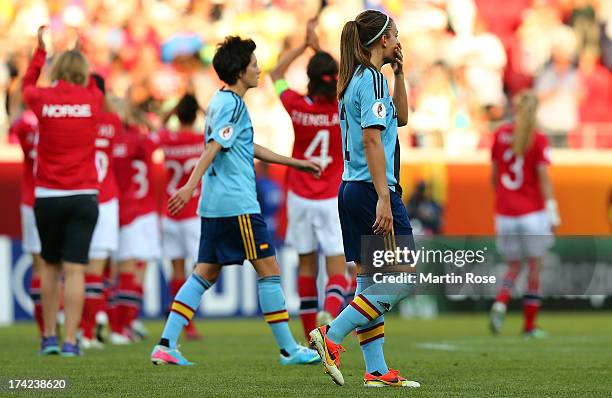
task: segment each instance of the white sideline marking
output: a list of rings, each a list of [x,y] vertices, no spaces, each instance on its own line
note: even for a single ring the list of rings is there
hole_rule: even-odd
[[[415,345],[417,346],[415,347],[426,349],[445,351],[458,351],[461,349],[460,348],[454,345],[443,343],[420,343]]]

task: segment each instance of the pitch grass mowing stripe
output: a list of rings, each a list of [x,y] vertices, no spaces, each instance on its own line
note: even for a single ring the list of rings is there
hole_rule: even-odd
[[[356,337],[351,335],[343,342],[348,351],[342,357],[342,370],[346,380],[344,388],[334,385],[319,366],[283,367],[278,364],[278,352],[267,325],[262,319],[234,320],[195,320],[206,338],[199,342],[183,342],[181,349],[188,359],[197,363],[194,367],[154,367],[148,359],[155,339],[125,347],[112,346],[100,351],[89,350],[83,358],[37,357],[38,344],[34,323],[26,323],[0,329],[3,352],[0,358],[0,378],[68,378],[69,389],[60,396],[75,397],[138,397],[149,398],[158,396],[257,397],[406,397],[447,397],[451,396],[488,397],[607,397],[612,388],[610,359],[612,355],[611,313],[543,313],[540,324],[554,336],[550,340],[524,341],[518,337],[522,321],[519,315],[509,314],[501,338],[488,336],[486,313],[474,315],[451,315],[432,320],[402,320],[388,315],[385,320],[387,364],[423,385],[417,390],[386,389],[373,391],[362,387],[363,361]],[[469,345],[470,351],[445,351],[416,348],[415,344],[436,344]],[[146,323],[152,337],[159,337],[163,324],[157,321]],[[301,333],[299,322],[290,322],[295,336]],[[41,396],[36,392],[17,392],[15,396]],[[570,348],[575,351],[553,351],[555,347]]]

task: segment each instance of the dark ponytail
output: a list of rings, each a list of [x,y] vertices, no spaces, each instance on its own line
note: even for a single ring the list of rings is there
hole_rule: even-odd
[[[334,58],[329,53],[320,51],[319,50],[310,60],[307,67],[307,75],[309,79],[308,88],[308,95],[311,97],[320,97],[327,101],[331,102],[335,101],[336,97],[338,68],[338,64]]]
[[[337,88],[338,99],[342,98],[349,84],[355,70],[358,65],[362,65],[365,67],[374,67],[370,60],[371,54],[370,48],[376,44],[378,38],[384,34],[387,35],[392,25],[392,21],[386,14],[373,10],[368,10],[359,14],[354,21],[349,21],[344,25],[341,36],[341,48],[340,69]]]

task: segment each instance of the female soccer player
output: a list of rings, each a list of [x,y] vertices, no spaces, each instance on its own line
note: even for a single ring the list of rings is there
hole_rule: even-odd
[[[146,332],[137,320],[142,303],[143,289],[143,278],[147,263],[161,258],[161,238],[159,218],[157,211],[157,205],[152,188],[153,154],[159,145],[158,141],[149,135],[149,129],[144,120],[144,116],[126,98],[128,102],[125,116],[123,134],[117,136],[114,152],[114,167],[119,190],[119,244],[116,256],[118,275],[114,302],[116,306],[116,317],[113,323],[110,339],[112,344],[121,345],[146,336]]]
[[[115,176],[113,160],[113,153],[116,137],[123,135],[123,125],[119,116],[110,109],[111,104],[107,103],[98,120],[97,129],[95,161],[100,187],[98,198],[99,204],[99,214],[92,238],[89,252],[90,262],[85,277],[85,299],[81,327],[82,333],[81,348],[103,348],[103,344],[94,335],[96,324],[96,315],[105,310],[104,278],[103,273],[112,253],[117,252],[119,241],[119,207],[118,198],[119,192]],[[96,83],[102,93],[106,94],[105,81],[100,75],[92,73],[91,77]]]
[[[191,365],[177,349],[178,335],[191,319],[199,306],[202,295],[217,280],[223,265],[242,264],[247,258],[252,263],[258,275],[258,291],[260,306],[280,349],[280,361],[283,365],[316,363],[319,359],[317,353],[296,343],[288,326],[288,315],[280,281],[280,270],[275,257],[275,252],[260,210],[255,187],[254,158],[270,163],[282,164],[316,174],[320,173],[320,167],[311,161],[284,157],[253,143],[253,127],[243,98],[247,90],[257,86],[260,72],[254,52],[256,45],[252,40],[244,40],[239,37],[228,37],[218,47],[213,59],[213,66],[220,79],[228,85],[217,92],[208,105],[205,132],[206,146],[187,183],[172,196],[168,203],[170,214],[177,214],[191,199],[200,181],[202,181],[202,193],[198,212],[201,217],[201,232],[198,261],[194,271],[176,295],[159,344],[155,346],[151,354],[153,364]]]
[[[185,185],[199,158],[204,149],[203,134],[194,132],[194,126],[200,107],[194,95],[186,93],[180,100],[177,105],[166,117],[166,121],[173,115],[177,115],[180,125],[178,131],[162,130],[159,134],[159,142],[164,154],[164,166],[167,172],[165,194],[167,200],[175,193],[179,187]],[[170,295],[174,298],[186,279],[185,270],[186,265],[192,267],[197,261],[198,249],[200,234],[200,219],[197,214],[199,191],[178,214],[172,214],[166,210],[162,220],[162,246],[164,258],[170,259],[172,266],[172,278],[169,284]],[[189,340],[201,339],[192,320],[185,328],[186,336]]]
[[[34,317],[39,328],[41,338],[44,332],[44,326],[40,293],[40,272],[42,260],[40,254],[41,250],[40,241],[35,219],[33,207],[34,203],[34,166],[36,158],[36,146],[38,139],[38,120],[32,111],[27,109],[12,121],[10,128],[10,134],[18,137],[23,154],[23,160],[21,186],[21,200],[20,209],[22,232],[22,246],[23,252],[32,255],[32,276],[30,286],[30,295],[34,305]]]
[[[490,318],[491,331],[495,334],[500,332],[514,283],[521,270],[522,261],[526,259],[529,273],[526,293],[523,298],[524,327],[523,332],[526,337],[542,338],[548,335],[536,326],[536,318],[540,306],[539,287],[539,260],[554,243],[551,227],[556,227],[561,223],[548,171],[549,159],[549,147],[547,137],[535,129],[538,98],[532,91],[523,91],[514,98],[514,122],[500,126],[496,132],[492,149],[492,172],[495,191],[495,220],[497,236],[497,249],[508,263],[508,270],[503,279],[502,286],[491,309]]]
[[[46,55],[43,38],[44,26],[38,30],[38,47],[29,65],[23,80],[23,100],[35,114],[39,122],[39,137],[35,170],[35,197],[34,210],[41,241],[41,255],[44,261],[41,271],[41,291],[44,321],[44,333],[41,345],[41,355],[60,353],[56,326],[56,316],[59,305],[59,281],[63,271],[65,285],[64,294],[65,326],[64,343],[61,352],[63,356],[75,356],[80,354],[76,338],[83,308],[84,296],[84,273],[89,260],[88,253],[93,232],[98,216],[98,185],[95,157],[96,123],[103,109],[103,96],[89,76],[88,62],[79,50],[70,50],[59,55],[51,71],[52,86],[44,88],[36,86]]]
[[[401,236],[413,246],[412,231],[402,199],[399,183],[399,145],[397,128],[406,124],[408,115],[407,97],[402,66],[403,58],[396,25],[390,17],[378,11],[368,10],[358,15],[356,19],[345,24],[341,37],[341,54],[338,93],[343,144],[344,166],[343,181],[339,190],[338,199],[346,261],[355,261],[361,268],[361,238],[372,234],[383,235],[385,240],[395,245],[396,235]],[[419,387],[419,383],[407,380],[386,365],[383,352],[384,334],[384,313],[411,292],[411,285],[386,286],[369,284],[365,275],[358,275],[356,297],[331,324],[320,327],[310,332],[311,343],[318,351],[327,372],[338,385],[344,385],[344,378],[339,369],[341,342],[353,329],[357,331],[366,366],[364,385],[370,387],[398,386]],[[386,80],[379,70],[387,63],[391,63],[395,74],[394,95],[390,96]]]
[[[287,205],[288,224],[287,231],[287,243],[297,250],[299,257],[297,288],[300,299],[300,316],[307,340],[308,333],[318,325],[327,324],[338,315],[344,305],[344,296],[348,287],[341,229],[336,198],[342,172],[342,145],[338,114],[338,104],[336,96],[338,65],[331,55],[320,50],[315,30],[316,19],[308,22],[307,34],[303,44],[282,57],[270,75],[283,105],[292,118],[295,137],[292,157],[316,161],[323,167],[320,179],[289,168],[287,178],[289,186]],[[292,63],[309,47],[316,51],[308,63],[307,72],[309,79],[307,95],[302,95],[289,88],[283,76]],[[318,306],[316,277],[318,268],[318,246],[326,257],[328,279],[325,290],[325,300],[322,311],[317,312]]]

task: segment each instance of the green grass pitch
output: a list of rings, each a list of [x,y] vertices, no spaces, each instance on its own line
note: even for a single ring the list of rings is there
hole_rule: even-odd
[[[386,357],[389,365],[422,384],[419,390],[395,389],[366,389],[361,386],[363,363],[356,340],[352,335],[344,342],[348,352],[342,357],[342,368],[346,382],[345,387],[337,387],[323,372],[322,366],[283,367],[278,364],[278,354],[267,326],[261,319],[235,320],[198,320],[199,329],[205,336],[204,341],[183,343],[181,348],[186,357],[197,364],[193,367],[153,366],[148,359],[152,347],[161,330],[162,323],[158,321],[146,323],[152,336],[150,340],[125,347],[110,346],[100,351],[89,351],[81,358],[40,357],[36,356],[37,340],[34,324],[27,323],[0,329],[2,353],[0,361],[0,378],[5,386],[7,378],[67,378],[69,385],[68,390],[52,392],[30,391],[8,392],[13,395],[35,396],[116,397],[353,397],[405,396],[420,397],[602,397],[612,395],[612,313],[542,313],[540,324],[552,334],[548,340],[524,340],[518,336],[521,323],[520,314],[509,315],[502,336],[493,337],[488,334],[486,315],[464,314],[446,315],[434,320],[403,320],[391,316],[386,319]],[[295,317],[291,323],[296,336],[302,335]]]

